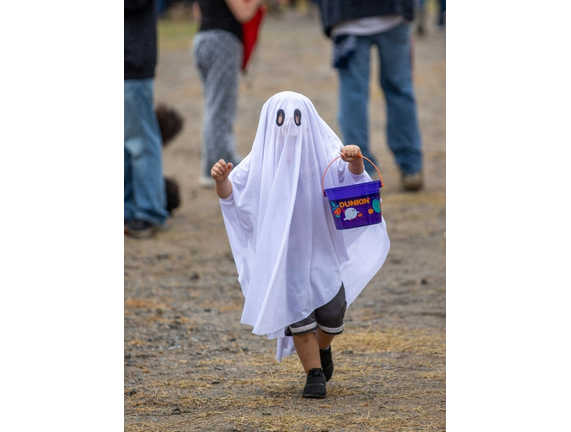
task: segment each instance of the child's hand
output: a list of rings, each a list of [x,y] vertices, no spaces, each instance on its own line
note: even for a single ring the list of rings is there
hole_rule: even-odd
[[[218,196],[222,199],[226,199],[231,195],[232,191],[232,185],[230,180],[227,179],[233,167],[233,163],[227,163],[221,158],[213,167],[211,170],[211,175],[215,182],[215,190]]]
[[[213,179],[217,182],[221,182],[225,180],[229,175],[233,167],[233,163],[227,163],[221,158],[213,167],[211,171],[211,175]]]
[[[361,153],[360,148],[356,145],[347,145],[341,148],[341,159],[346,162],[351,162],[356,160],[360,157]]]
[[[348,167],[349,171],[356,175],[360,175],[364,170],[364,166],[360,148],[356,145],[347,145],[341,148],[341,159],[349,164]]]

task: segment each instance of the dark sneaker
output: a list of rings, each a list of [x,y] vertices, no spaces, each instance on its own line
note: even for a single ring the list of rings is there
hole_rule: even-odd
[[[314,368],[309,371],[305,387],[303,391],[303,397],[308,398],[326,398],[326,379],[324,374],[322,370],[318,368]]]
[[[403,189],[407,191],[416,191],[420,190],[423,186],[423,177],[422,172],[418,172],[413,174],[402,174],[401,179]]]
[[[332,358],[331,346],[326,349],[320,349],[321,366],[327,381],[331,379],[334,369]]]
[[[128,235],[135,238],[146,238],[151,237],[158,231],[160,227],[149,222],[144,220],[136,219],[128,221],[124,228],[124,232]]]

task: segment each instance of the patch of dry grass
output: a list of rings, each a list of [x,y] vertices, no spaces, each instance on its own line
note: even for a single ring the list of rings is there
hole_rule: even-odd
[[[335,339],[334,344],[337,351],[342,350],[352,350],[356,352],[379,353],[387,352],[408,353],[420,353],[432,355],[445,356],[445,336],[442,334],[436,334],[421,330],[410,330],[395,328],[390,328],[379,330],[371,328],[366,331],[360,332],[348,332]]]
[[[249,432],[256,431],[272,432],[325,431],[432,430],[445,430],[444,402],[445,394],[445,335],[419,330],[406,330],[397,328],[369,329],[347,332],[334,341],[336,365],[335,377],[328,385],[328,398],[323,400],[308,400],[300,397],[304,373],[295,354],[276,364],[272,354],[250,355],[240,352],[231,359],[203,359],[194,363],[193,375],[182,378],[148,381],[145,388],[126,398],[126,408],[142,420],[146,417],[161,416],[161,424],[173,422],[166,430],[220,430]],[[428,393],[443,401],[437,406],[428,406],[422,401]],[[159,429],[145,429],[150,423],[137,422],[125,428],[130,431]],[[233,367],[242,372],[238,375],[224,375],[214,372],[214,367],[226,372]]]

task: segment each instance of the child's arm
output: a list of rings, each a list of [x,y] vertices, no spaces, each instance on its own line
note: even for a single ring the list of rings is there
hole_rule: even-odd
[[[348,168],[350,172],[356,175],[362,174],[364,170],[364,166],[363,159],[361,156],[361,152],[359,147],[355,145],[347,145],[341,148],[341,159],[348,163]]]
[[[220,199],[224,199],[228,198],[232,193],[232,184],[228,177],[233,167],[233,163],[227,163],[221,158],[213,167],[211,171],[211,175],[215,181],[215,190]]]

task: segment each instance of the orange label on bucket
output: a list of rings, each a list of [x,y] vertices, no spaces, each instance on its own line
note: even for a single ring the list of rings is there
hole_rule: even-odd
[[[370,197],[366,198],[351,200],[337,202],[340,208],[356,206],[361,205],[370,204]]]

